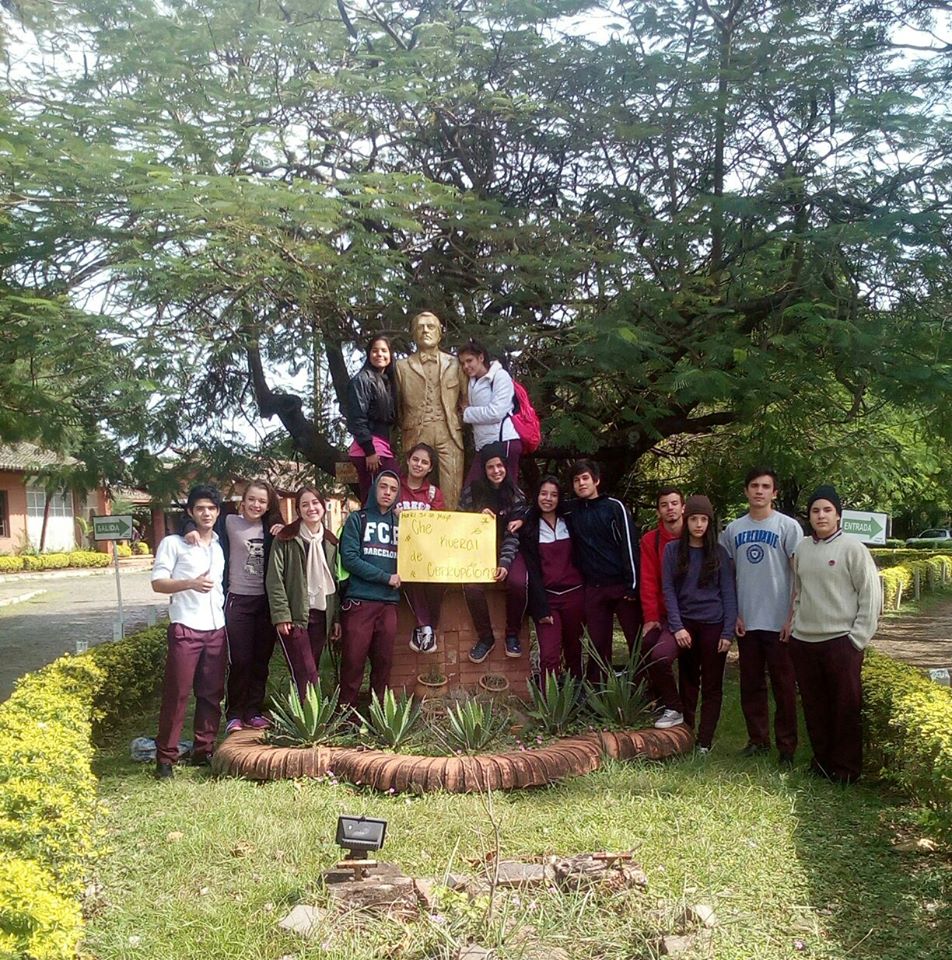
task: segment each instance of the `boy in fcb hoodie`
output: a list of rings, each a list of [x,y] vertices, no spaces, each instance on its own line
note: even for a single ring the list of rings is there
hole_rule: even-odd
[[[346,598],[341,605],[342,647],[340,674],[340,704],[355,707],[368,656],[371,664],[370,687],[381,699],[389,682],[396,636],[400,580],[397,571],[398,516],[394,508],[400,491],[400,479],[394,471],[384,470],[377,475],[365,508],[354,512],[347,519],[340,538],[341,565],[349,574]]]

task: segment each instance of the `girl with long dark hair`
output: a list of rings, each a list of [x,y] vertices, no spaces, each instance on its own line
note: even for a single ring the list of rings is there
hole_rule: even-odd
[[[700,720],[697,735],[698,751],[706,753],[710,750],[721,709],[724,671],[727,653],[732,642],[737,613],[737,606],[733,572],[727,552],[717,541],[712,504],[706,496],[695,495],[688,498],[684,513],[684,523],[680,538],[666,545],[663,557],[662,584],[669,629],[678,646],[681,711],[683,722],[693,729],[699,694],[701,699]],[[674,722],[662,723],[670,712],[667,708],[659,721],[664,726],[675,726]]]
[[[336,621],[336,584],[333,572],[337,561],[338,538],[324,526],[326,503],[322,494],[313,486],[305,485],[296,494],[297,519],[277,535],[272,549],[266,580],[272,618],[293,680],[302,699],[308,685],[316,685],[321,655],[329,634],[336,640],[341,629]]]
[[[494,444],[484,446],[479,455],[483,474],[463,490],[459,507],[463,511],[487,513],[495,517],[497,528],[498,557],[495,580],[506,584],[506,619],[505,652],[510,658],[523,655],[519,635],[527,603],[527,572],[524,559],[520,553],[518,532],[522,525],[527,506],[525,496],[514,482],[506,467],[503,444]],[[463,591],[478,638],[470,652],[469,659],[475,663],[482,663],[496,645],[483,584],[465,584]]]
[[[547,476],[541,481],[535,502],[528,510],[520,535],[521,550],[528,570],[528,611],[535,621],[540,655],[539,669],[543,680],[547,673],[561,674],[563,657],[566,670],[578,679],[583,678],[581,641],[584,619],[584,596],[583,579],[573,560],[570,532],[561,514],[562,489],[557,477]]]
[[[357,470],[361,503],[367,499],[374,477],[383,469],[399,470],[390,443],[390,433],[396,419],[396,383],[390,341],[386,336],[376,335],[368,341],[365,364],[349,382],[345,414],[347,425],[354,439],[349,451],[349,458]]]

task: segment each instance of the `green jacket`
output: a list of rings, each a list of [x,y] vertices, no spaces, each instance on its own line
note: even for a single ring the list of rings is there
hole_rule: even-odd
[[[309,610],[306,577],[306,562],[307,550],[304,540],[287,526],[282,533],[288,532],[292,535],[286,538],[280,534],[275,538],[271,551],[266,578],[266,588],[269,601],[272,623],[290,622],[303,627],[307,627]],[[333,535],[326,531],[323,542],[327,564],[333,575],[337,565],[337,542]],[[336,593],[327,598],[327,624],[329,629],[337,615],[338,597]]]

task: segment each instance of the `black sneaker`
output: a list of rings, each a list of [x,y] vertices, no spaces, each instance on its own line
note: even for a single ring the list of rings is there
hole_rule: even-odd
[[[469,660],[474,663],[481,663],[489,656],[495,645],[495,641],[493,637],[479,639],[469,652]]]
[[[778,760],[778,764],[781,768],[790,769],[794,767],[794,753],[780,752]]]
[[[421,645],[422,627],[417,626],[413,629],[409,645],[411,650],[418,653],[422,650]]]
[[[747,758],[751,758],[757,756],[769,753],[770,749],[769,745],[750,742],[740,751],[740,756]]]
[[[506,657],[517,658],[522,656],[522,650],[520,641],[518,636],[512,635],[505,637]]]
[[[155,769],[155,778],[158,780],[167,780],[173,778],[174,774],[172,765],[168,763],[158,762],[157,761]]]

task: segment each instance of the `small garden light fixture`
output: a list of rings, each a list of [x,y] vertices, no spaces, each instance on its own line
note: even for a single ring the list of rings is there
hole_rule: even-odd
[[[363,879],[367,871],[378,864],[375,860],[368,859],[368,854],[381,849],[386,835],[387,821],[382,819],[367,818],[362,816],[344,816],[338,818],[336,837],[335,843],[347,852],[347,857],[338,863],[338,867],[353,870],[357,880]]]

